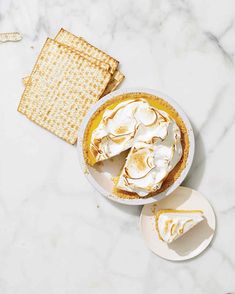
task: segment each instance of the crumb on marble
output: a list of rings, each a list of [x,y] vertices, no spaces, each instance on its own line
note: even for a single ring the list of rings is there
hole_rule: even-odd
[[[159,205],[156,203],[155,202],[152,206],[151,210],[154,215],[156,212],[156,207]]]
[[[89,172],[87,168],[84,169],[84,174],[89,174]]]
[[[98,164],[96,165],[100,167],[104,166],[104,163],[100,161],[100,162],[95,163]]]

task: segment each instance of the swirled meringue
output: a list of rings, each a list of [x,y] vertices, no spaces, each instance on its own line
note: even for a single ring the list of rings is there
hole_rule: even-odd
[[[204,220],[203,213],[202,211],[198,210],[160,210],[157,212],[156,219],[156,228],[158,232],[159,236],[160,239],[165,242],[170,243],[178,238],[187,232],[192,228],[199,223]]]

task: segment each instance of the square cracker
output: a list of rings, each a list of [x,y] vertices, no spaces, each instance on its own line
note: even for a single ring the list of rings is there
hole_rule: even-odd
[[[115,90],[120,84],[124,80],[125,76],[117,69],[119,62],[104,52],[90,44],[82,38],[75,35],[69,32],[62,28],[58,33],[55,38],[55,40],[61,43],[69,46],[79,51],[80,56],[81,55],[96,65],[97,65],[108,71],[112,74],[112,77],[104,92],[102,96],[104,96],[109,93]],[[29,82],[29,77],[25,77],[23,79],[23,83],[26,87],[28,80]]]
[[[90,61],[93,62],[97,62],[97,61],[101,62],[101,66],[106,69],[108,69],[104,67],[104,64],[109,66],[109,70],[112,75],[111,81],[109,83],[102,96],[103,96],[115,90],[120,84],[124,79],[125,77],[118,69],[117,70],[119,62],[117,60],[110,56],[106,53],[95,47],[82,38],[75,35],[69,32],[62,28],[61,28],[55,38],[58,42],[65,44],[73,48],[86,55],[85,57],[89,59],[87,55],[91,58]]]
[[[75,50],[77,50],[75,46],[77,41],[79,42],[80,38],[63,29],[62,28],[56,36],[54,40],[58,42],[68,46]],[[105,70],[110,71],[110,66],[109,64],[97,59],[90,55],[86,54],[86,51],[79,51],[79,54],[95,65],[99,66]],[[30,80],[30,77],[28,76],[22,79],[24,85],[25,87]]]
[[[78,129],[85,114],[89,107],[98,100],[104,91],[111,77],[110,73],[100,67],[94,65],[76,51],[65,45],[48,38],[40,54],[30,77],[30,81],[27,85],[22,96],[18,111],[27,116],[32,121],[36,123],[71,144],[76,143]]]

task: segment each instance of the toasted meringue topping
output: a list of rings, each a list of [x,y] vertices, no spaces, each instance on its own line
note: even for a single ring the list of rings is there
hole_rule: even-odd
[[[128,149],[132,146],[138,125],[138,123],[134,116],[135,111],[138,107],[138,101],[133,100],[129,100],[119,104],[112,110],[106,110],[103,115],[103,117],[99,125],[93,132],[91,140],[91,150],[96,162],[112,157]],[[92,150],[99,150],[99,152],[95,152]]]
[[[131,150],[128,155],[124,168],[119,178],[117,185],[118,189],[136,193],[141,197],[148,195],[151,192],[157,191],[161,186],[164,180],[169,173],[176,165],[179,161],[182,155],[182,148],[180,140],[180,130],[174,121],[170,119],[167,130],[166,135],[164,139],[159,138],[154,142],[149,143],[141,142],[135,142]],[[141,150],[145,150],[144,156]],[[139,152],[134,151],[139,149]]]
[[[170,243],[178,238],[184,234],[197,224],[201,222],[204,218],[203,216],[203,212],[198,210],[187,211],[173,210],[166,210],[166,212],[162,211],[159,211],[156,220],[156,227],[159,234],[160,239],[164,241],[165,242]]]
[[[155,166],[153,157],[151,157],[150,153],[151,151],[147,148],[142,148],[138,149],[134,149],[132,155],[129,160],[129,164],[126,166],[125,173],[129,178],[138,179],[139,179],[146,176],[151,170]]]
[[[170,118],[168,114],[153,107],[144,99],[136,99],[134,100],[127,100],[118,104],[113,110],[106,109],[104,113],[101,122],[92,134],[90,150],[96,162],[101,161],[119,154],[124,151],[131,148],[124,167],[117,183],[117,188],[130,192],[137,193],[141,198],[159,189],[164,179],[179,161],[182,155],[181,136],[180,130],[175,121]]]
[[[142,107],[138,107],[134,115],[137,121],[138,121],[144,125],[147,126],[151,125],[156,122],[157,118],[157,115],[153,108],[147,107],[148,108]]]

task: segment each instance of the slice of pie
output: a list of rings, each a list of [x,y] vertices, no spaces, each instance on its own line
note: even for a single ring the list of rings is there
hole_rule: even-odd
[[[185,166],[187,160],[189,144],[186,127],[176,111],[164,100],[155,96],[144,93],[127,93],[104,103],[94,114],[91,118],[85,131],[83,146],[84,154],[87,164],[93,166],[97,163],[113,157],[129,149],[128,155],[119,174],[114,180],[115,187],[114,192],[117,196],[127,198],[133,198],[148,197],[169,187],[178,177]]]
[[[201,210],[182,210],[166,209],[162,209],[164,210],[159,210],[156,214],[156,228],[160,239],[166,243],[170,243],[177,239],[187,232],[192,228],[199,223],[204,220],[203,213]]]

